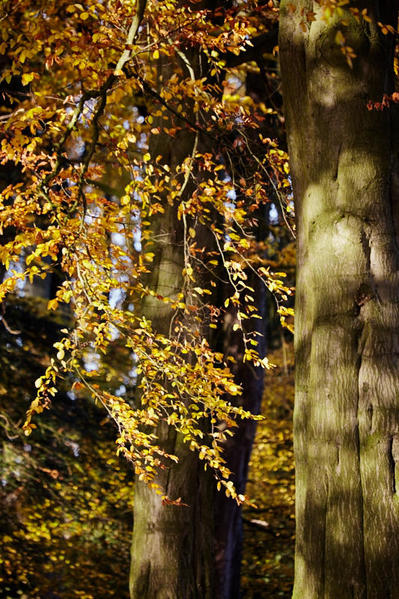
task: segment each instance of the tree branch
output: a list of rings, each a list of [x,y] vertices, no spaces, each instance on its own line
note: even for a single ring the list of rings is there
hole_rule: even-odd
[[[47,198],[48,187],[49,183],[58,175],[61,169],[63,161],[62,153],[66,142],[77,124],[79,118],[83,112],[86,103],[89,99],[100,98],[100,101],[93,119],[93,136],[92,143],[85,159],[81,176],[79,181],[78,192],[78,199],[81,199],[84,181],[84,177],[88,169],[90,160],[94,153],[99,134],[99,120],[103,113],[106,105],[108,92],[111,88],[116,79],[122,72],[124,66],[131,56],[131,49],[127,48],[123,52],[113,73],[109,75],[104,84],[97,90],[90,90],[83,93],[62,138],[56,148],[57,159],[54,167],[50,173],[44,178],[39,187],[39,193]],[[130,47],[134,42],[146,8],[147,0],[136,0],[136,11],[133,17],[132,21],[125,44]]]
[[[131,24],[126,41],[126,45],[131,46],[134,42],[141,22],[143,17],[147,2],[147,0],[136,0],[136,11]],[[127,61],[129,61],[131,54],[130,48],[125,49],[120,58],[115,69],[114,74],[116,76],[122,74],[123,68]]]

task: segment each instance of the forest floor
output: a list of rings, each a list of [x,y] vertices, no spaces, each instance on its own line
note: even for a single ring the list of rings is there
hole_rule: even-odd
[[[258,424],[254,447],[251,458],[247,493],[254,504],[244,507],[244,543],[242,569],[242,599],[290,598],[292,590],[294,557],[294,468],[292,441],[292,419],[294,392],[294,361],[292,343],[273,352],[268,358],[276,366],[266,374],[265,392],[262,403],[262,413],[265,419]]]

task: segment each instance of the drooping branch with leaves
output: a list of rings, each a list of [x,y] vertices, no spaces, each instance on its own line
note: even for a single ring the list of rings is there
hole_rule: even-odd
[[[273,3],[145,2],[26,3],[4,3],[4,20],[0,22],[5,60],[1,75],[6,85],[18,80],[23,85],[1,114],[3,164],[15,163],[23,174],[19,181],[5,186],[2,194],[1,225],[5,237],[0,256],[6,272],[0,291],[6,307],[8,294],[17,294],[30,282],[51,276],[55,269],[63,273],[57,292],[48,302],[48,310],[58,312],[69,308],[72,319],[55,343],[53,355],[36,382],[37,394],[28,412],[24,428],[27,435],[35,428],[40,413],[49,407],[64,378],[71,377],[75,395],[89,395],[117,425],[117,450],[133,463],[137,476],[132,596],[152,596],[156,578],[148,585],[145,562],[160,563],[147,549],[156,546],[148,532],[148,516],[141,520],[145,532],[140,536],[140,509],[153,505],[154,518],[167,505],[159,519],[177,519],[180,532],[189,519],[193,530],[204,524],[202,558],[208,552],[214,515],[204,518],[213,491],[211,471],[218,487],[239,504],[244,500],[244,475],[238,486],[223,452],[239,421],[257,418],[241,397],[246,384],[239,372],[253,373],[260,382],[262,368],[269,367],[257,321],[264,315],[258,310],[259,288],[270,294],[284,323],[291,327],[292,310],[287,300],[292,290],[281,272],[272,271],[263,220],[272,203],[287,222],[291,220],[287,157],[270,134],[271,124],[282,121],[277,109],[240,91],[256,48],[268,52],[273,61],[276,13]],[[130,370],[121,369],[119,388],[106,359],[117,343],[130,355]],[[185,539],[199,540],[200,536],[178,536],[181,550],[175,554],[176,574],[184,569]],[[200,587],[214,597],[211,567]],[[123,393],[127,377],[136,384],[134,394]],[[190,520],[185,503],[199,515]],[[171,561],[167,545],[162,559]],[[264,69],[258,57],[255,69]]]
[[[58,378],[71,371],[76,378],[75,390],[85,387],[118,424],[118,449],[134,462],[137,474],[150,483],[156,470],[173,457],[154,442],[154,430],[163,421],[173,425],[216,472],[228,493],[234,493],[220,453],[226,433],[213,427],[206,433],[201,423],[208,418],[232,427],[235,418],[251,416],[223,398],[240,394],[223,354],[215,351],[201,330],[217,326],[224,308],[231,302],[237,313],[237,326],[245,331],[244,322],[256,312],[244,269],[251,268],[283,302],[290,290],[256,257],[255,240],[251,232],[257,207],[268,200],[262,184],[263,170],[254,171],[251,181],[235,180],[247,143],[239,130],[260,127],[252,105],[239,105],[222,92],[227,70],[219,54],[245,52],[254,21],[255,5],[246,10],[213,8],[185,3],[151,3],[137,6],[121,2],[116,13],[110,13],[105,4],[93,2],[83,5],[66,3],[31,7],[29,3],[10,4],[3,33],[3,48],[10,62],[1,75],[6,82],[18,76],[24,85],[17,110],[4,113],[2,150],[3,162],[12,160],[23,170],[23,182],[5,187],[1,217],[3,230],[14,228],[14,236],[1,249],[7,274],[1,288],[3,298],[25,280],[45,276],[55,267],[62,269],[66,277],[49,306],[50,310],[71,302],[75,324],[58,343],[50,365],[37,382],[38,392],[29,412],[25,428],[27,434],[35,426],[33,416],[47,406],[56,391]],[[89,363],[88,348],[101,356],[115,337],[123,339],[132,352],[132,366],[138,379],[139,404],[132,404],[93,381],[97,370]],[[160,259],[158,248],[169,243],[161,224],[172,213],[180,258],[174,264],[176,283],[170,291],[157,289],[150,282]],[[213,288],[218,286],[218,277],[228,280],[233,293],[220,307],[213,302]],[[268,365],[257,351],[257,339],[245,333],[245,360]],[[163,155],[165,135],[179,145],[192,138],[190,151],[181,150],[174,158]],[[277,165],[262,168],[283,187],[284,170]],[[171,326],[161,332],[153,322],[166,312],[170,314]],[[151,319],[141,309],[143,300],[154,305]],[[209,231],[205,241],[197,237],[197,228]],[[190,66],[193,51],[199,67]],[[201,146],[213,146],[209,151],[201,151]]]

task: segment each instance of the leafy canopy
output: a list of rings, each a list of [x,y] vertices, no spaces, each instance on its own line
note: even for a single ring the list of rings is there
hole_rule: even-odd
[[[291,327],[292,309],[285,303],[291,291],[282,272],[273,272],[254,233],[261,213],[272,197],[287,222],[292,218],[287,156],[272,139],[261,134],[263,121],[281,118],[275,110],[239,93],[247,67],[244,56],[251,51],[251,40],[271,30],[278,16],[274,3],[236,2],[223,6],[173,0],[142,2],[89,0],[84,2],[2,2],[5,18],[0,21],[0,51],[3,55],[1,77],[5,102],[0,116],[2,164],[21,169],[19,181],[6,183],[1,195],[0,228],[3,238],[0,259],[7,273],[0,287],[0,298],[19,291],[24,282],[51,275],[55,268],[63,271],[63,281],[47,309],[73,311],[73,326],[65,328],[47,368],[36,381],[37,395],[30,407],[24,427],[27,435],[35,428],[34,417],[48,407],[63,377],[72,372],[74,393],[90,394],[107,411],[118,427],[117,450],[131,460],[139,477],[151,484],[158,469],[177,459],[157,444],[157,427],[164,421],[181,433],[185,441],[215,473],[228,494],[237,497],[222,456],[222,445],[236,425],[236,419],[254,417],[232,401],[241,394],[223,352],[215,351],[209,331],[221,328],[226,310],[233,308],[246,345],[243,360],[268,368],[268,361],[258,353],[258,339],[245,323],[259,315],[247,272],[255,272],[275,298],[282,322]],[[169,296],[157,292],[147,281],[157,262],[157,237],[154,224],[172,211],[177,215],[177,226],[183,230],[181,290]],[[136,398],[108,389],[106,356],[116,341],[130,352],[130,378],[137,380]],[[168,335],[159,333],[140,308],[149,297],[172,313]],[[167,146],[191,135],[191,150],[177,164],[168,161]],[[215,290],[224,283],[230,291],[222,306],[217,303]],[[120,385],[124,385],[127,372],[120,372]]]

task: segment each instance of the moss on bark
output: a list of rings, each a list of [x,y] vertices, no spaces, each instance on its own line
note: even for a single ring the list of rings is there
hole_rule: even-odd
[[[296,319],[296,400],[294,424],[297,488],[297,536],[294,599],[382,599],[399,597],[399,515],[397,498],[393,483],[396,471],[396,435],[399,429],[399,369],[398,364],[399,334],[399,257],[394,226],[392,179],[394,138],[391,109],[381,112],[367,109],[367,101],[381,101],[383,94],[392,92],[392,40],[382,35],[377,23],[382,2],[359,2],[358,7],[368,9],[372,22],[356,22],[347,12],[345,33],[357,56],[351,69],[334,38],[340,23],[336,19],[323,20],[320,6],[315,8],[317,20],[302,27],[300,9],[311,10],[315,3],[301,0],[294,14],[289,11],[289,2],[282,2],[280,39],[281,67],[298,230],[298,249]]]

